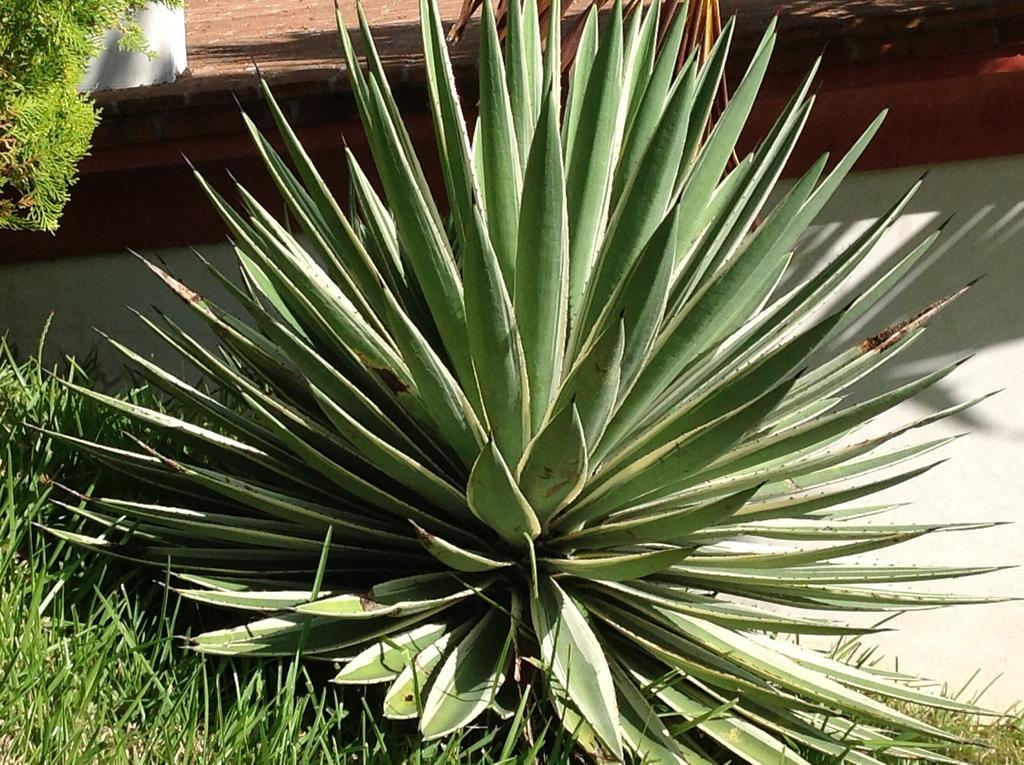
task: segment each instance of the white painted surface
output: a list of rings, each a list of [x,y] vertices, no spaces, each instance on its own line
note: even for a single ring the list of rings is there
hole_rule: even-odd
[[[93,91],[130,88],[172,82],[186,67],[185,8],[168,8],[162,5],[151,5],[135,14],[145,34],[147,45],[154,56],[150,57],[143,53],[122,50],[119,45],[120,32],[111,30],[104,35],[103,50],[91,61],[79,86],[81,90]]]
[[[945,165],[933,169],[920,193],[867,263],[866,274],[887,266],[900,249],[955,213],[925,272],[914,276],[857,335],[863,337],[953,291],[977,275],[986,275],[976,288],[939,318],[918,343],[884,370],[879,383],[897,380],[973,352],[977,355],[946,381],[885,419],[901,422],[996,388],[1007,388],[1001,395],[914,438],[971,432],[944,450],[950,461],[925,476],[890,492],[895,500],[914,503],[882,521],[1019,521],[1024,493],[1024,207],[1024,157]],[[0,328],[7,327],[24,348],[32,348],[48,312],[55,311],[50,350],[82,351],[94,343],[93,325],[142,348],[151,340],[125,306],[147,310],[151,304],[182,316],[182,307],[137,261],[124,255],[0,267]],[[1018,659],[1018,644],[1024,632],[1024,603],[1009,603],[907,614],[896,621],[899,631],[878,640],[886,656],[899,657],[900,666],[958,685],[978,669],[985,681],[1003,673],[983,701],[1002,708],[1024,697],[1024,663]],[[824,212],[800,257],[808,266],[849,240],[918,178],[920,170],[906,169],[854,175]],[[964,534],[936,535],[898,548],[885,559],[963,565],[1024,564],[1024,526],[1012,525]],[[972,593],[1024,596],[1024,568],[937,586]],[[160,253],[171,268],[201,292],[220,294],[191,253],[178,250]],[[223,268],[231,259],[225,247],[203,248]],[[101,359],[108,376],[116,369],[115,356],[105,353]],[[158,357],[173,364],[171,357],[159,351]]]
[[[984,277],[971,291],[937,318],[919,342],[884,368],[864,390],[876,393],[884,383],[901,382],[971,354],[973,358],[938,385],[880,419],[875,430],[912,420],[993,390],[1006,390],[969,411],[903,437],[899,444],[968,433],[936,455],[949,460],[927,474],[878,497],[911,504],[878,519],[879,523],[1000,521],[1012,524],[981,531],[931,535],[867,558],[888,563],[979,566],[1024,564],[1024,431],[1024,187],[1024,157],[951,164],[933,168],[917,196],[862,269],[862,275],[878,272],[952,213],[954,217],[925,263],[851,339],[860,339],[952,292],[979,275]],[[911,612],[889,624],[897,630],[873,639],[882,654],[899,660],[899,667],[961,687],[977,669],[976,692],[995,679],[981,701],[1000,711],[1024,698],[1024,666],[1019,650],[1024,629],[1024,602]],[[834,253],[920,177],[920,169],[857,174],[838,192],[808,240],[807,262]],[[974,578],[916,586],[922,589],[1024,598],[1024,569],[1018,568]]]

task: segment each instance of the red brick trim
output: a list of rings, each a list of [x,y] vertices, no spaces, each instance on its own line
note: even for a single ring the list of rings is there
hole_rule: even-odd
[[[824,71],[815,106],[788,172],[793,173],[810,164],[822,151],[841,152],[853,142],[867,124],[884,108],[890,111],[881,130],[856,167],[859,171],[970,160],[1024,153],[1024,48],[1014,48],[997,55],[970,55]],[[795,75],[773,77],[764,88],[744,136],[748,147],[767,130],[795,87]]]
[[[1024,154],[1024,51],[1016,44],[992,51],[856,66],[824,67],[817,93],[817,103],[789,171],[794,174],[824,151],[843,152],[882,108],[892,110],[882,130],[859,164],[858,169],[877,169]],[[214,103],[207,113],[195,106],[185,111],[162,114],[163,140],[132,142],[129,133],[112,142],[110,134],[85,163],[58,235],[0,232],[0,263],[172,246],[198,245],[225,240],[222,226],[200,193],[180,155],[185,154],[223,186],[229,184],[228,172],[274,205],[278,203],[242,130],[236,104]],[[282,89],[302,136],[327,177],[343,195],[345,187],[340,137],[359,152],[366,146],[349,96],[341,93],[312,93],[304,86],[294,91]],[[791,58],[790,65],[768,78],[744,139],[747,149],[763,134],[785,102],[800,70]],[[404,115],[424,156],[433,156],[433,134],[421,88],[411,85],[400,93]],[[467,79],[463,86],[469,99],[473,83]],[[141,114],[139,120],[154,119],[153,115]]]

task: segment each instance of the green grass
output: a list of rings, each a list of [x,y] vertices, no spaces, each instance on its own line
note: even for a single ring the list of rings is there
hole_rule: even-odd
[[[113,566],[81,558],[73,551],[39,537],[28,525],[44,508],[42,497],[26,505],[18,496],[30,491],[7,473],[2,495],[0,592],[0,765],[58,763],[283,763],[456,763],[532,762],[521,741],[505,735],[467,735],[447,746],[417,746],[412,725],[376,727],[355,694],[345,699],[312,668],[307,672],[298,662],[278,663],[211,661],[181,648],[175,634],[185,619],[162,586],[144,586]],[[554,752],[550,762],[569,761]]]
[[[364,710],[380,705],[371,688],[366,697],[327,683],[329,664],[214,660],[183,650],[180,635],[210,627],[206,620],[217,616],[177,602],[160,571],[144,570],[78,550],[48,535],[39,525],[71,526],[76,522],[48,500],[56,482],[111,490],[119,476],[99,469],[79,454],[55,444],[25,423],[91,438],[128,427],[128,423],[80,398],[69,396],[36,359],[17,364],[7,346],[0,343],[0,765],[99,763],[106,765],[155,763],[366,763],[370,765],[445,763],[515,763],[550,762],[569,762],[566,737],[555,734],[530,740],[506,730],[476,731],[444,744],[419,745],[414,725],[377,721]],[[74,363],[62,373],[80,380],[87,372]],[[149,395],[139,388],[129,393],[140,398]]]
[[[556,724],[548,731],[525,731],[514,721],[475,730],[444,744],[420,744],[413,726],[382,721],[365,710],[379,708],[378,689],[348,692],[326,682],[331,667],[326,664],[213,660],[183,650],[179,635],[205,627],[218,615],[178,603],[160,571],[141,571],[119,562],[85,554],[47,535],[34,524],[72,524],[49,499],[54,480],[105,489],[118,479],[24,425],[25,421],[90,437],[123,429],[126,423],[82,400],[69,397],[35,359],[16,366],[4,345],[0,367],[0,765],[99,763],[106,765],[153,763],[324,763],[492,765],[496,763],[577,763]],[[967,762],[988,765],[1018,765],[1024,757],[1024,722],[1019,718],[986,725],[967,717],[938,713],[931,721],[984,745],[950,752]],[[81,378],[84,368],[73,364],[65,373]]]
[[[950,756],[959,758],[966,762],[978,765],[1020,765],[1024,760],[1024,717],[1020,714],[1009,714],[995,722],[979,720],[972,716],[955,714],[946,712],[924,713],[923,719],[970,741],[979,742],[974,746],[965,746],[955,747],[947,752]]]

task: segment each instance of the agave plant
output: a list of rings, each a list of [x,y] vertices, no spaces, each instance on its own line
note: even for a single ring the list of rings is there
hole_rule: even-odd
[[[791,267],[795,245],[876,133],[881,117],[832,168],[824,156],[782,193],[771,197],[813,104],[811,72],[757,149],[727,169],[776,42],[768,28],[729,104],[707,134],[734,25],[728,23],[706,62],[676,66],[685,13],[661,29],[657,5],[587,18],[568,82],[561,81],[558,24],[543,47],[535,0],[510,4],[504,46],[489,3],[483,4],[478,117],[471,133],[458,95],[436,5],[421,0],[424,56],[445,196],[430,186],[408,136],[364,18],[365,70],[339,22],[351,86],[366,131],[378,185],[350,152],[350,209],[332,196],[264,83],[263,89],[288,158],[246,117],[253,139],[287,206],[289,228],[242,187],[238,209],[199,177],[232,234],[241,280],[219,275],[245,319],[203,297],[154,264],[153,269],[217,334],[216,348],[166,318],[144,322],[206,380],[198,384],[114,343],[175,405],[159,410],[79,389],[145,423],[161,439],[129,449],[79,441],[79,445],[140,479],[138,498],[88,497],[72,505],[103,530],[93,536],[54,531],[72,541],[174,571],[182,597],[242,611],[250,621],[191,638],[196,651],[231,656],[305,656],[338,662],[337,683],[384,684],[383,715],[416,719],[424,737],[442,737],[492,713],[523,712],[528,689],[600,761],[878,764],[880,754],[949,763],[935,748],[952,737],[904,711],[908,705],[971,709],[924,691],[916,679],[810,649],[793,638],[861,635],[835,619],[835,612],[898,611],[974,600],[889,586],[980,573],[980,569],[868,565],[844,560],[953,526],[874,525],[861,519],[884,508],[855,502],[927,471],[916,460],[945,442],[886,448],[897,435],[966,409],[973,401],[870,437],[853,436],[862,425],[949,375],[955,364],[873,397],[849,396],[856,383],[914,342],[949,298],[843,351],[834,342],[915,266],[938,235],[933,233],[841,308],[826,308],[907,204],[916,185],[840,254],[811,274]]]

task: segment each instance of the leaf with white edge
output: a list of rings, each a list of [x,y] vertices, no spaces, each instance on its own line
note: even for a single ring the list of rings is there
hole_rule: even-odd
[[[682,195],[696,201],[708,198],[715,185],[721,177],[735,146],[763,79],[775,42],[776,19],[772,18],[740,84],[733,93],[729,103],[701,151],[692,171],[686,177]],[[728,31],[724,30],[719,42],[723,57],[731,36],[733,20],[729,20]],[[695,147],[701,136],[697,134],[691,138],[690,145]],[[702,91],[698,98],[707,96],[708,90],[702,86]],[[716,83],[710,93],[713,100],[717,87]]]
[[[472,573],[497,570],[513,565],[512,561],[496,559],[458,546],[428,532],[414,524],[417,535],[424,548],[439,561],[449,568],[458,571]]]
[[[564,153],[567,159],[571,155],[585,100],[586,90],[592,70],[598,45],[598,10],[596,6],[587,10],[581,27],[577,28],[575,55],[572,61],[571,74],[569,78],[569,89],[563,122],[563,137]],[[555,70],[555,63],[549,58],[548,66],[549,74]],[[559,60],[556,65],[560,73],[563,62]],[[574,42],[570,37],[569,46]]]
[[[514,477],[493,442],[485,446],[475,464],[471,473],[467,490],[467,497],[471,511],[484,523],[491,528],[507,543],[518,549],[524,548],[526,538],[535,539],[540,535],[541,527],[538,518],[516,483]]]
[[[415,657],[449,633],[450,625],[441,622],[421,624],[410,630],[389,636],[358,654],[345,664],[331,681],[340,684],[367,684],[394,681],[404,669],[409,666]]]
[[[533,93],[532,68],[533,62],[528,63],[528,32],[525,28],[528,16],[524,11],[523,4],[518,1],[506,4],[504,39],[505,71],[511,113],[515,136],[518,142],[519,156],[525,159],[531,143],[537,115],[535,109],[539,110],[539,98]],[[532,23],[536,25],[537,19],[534,13]],[[530,31],[536,31],[535,25]]]
[[[582,611],[556,581],[544,577],[538,584],[539,597],[531,600],[531,612],[534,630],[540,643],[541,657],[567,697],[600,738],[602,743],[618,758],[622,759],[622,736],[612,676],[602,647]]]
[[[611,203],[616,204],[645,152],[659,121],[672,88],[679,87],[684,78],[695,78],[694,56],[690,56],[679,69],[681,78],[677,78],[678,53],[685,27],[685,14],[676,14],[665,36],[660,42],[661,49],[649,78],[634,92],[630,115],[627,121],[623,147],[615,173]]]
[[[470,585],[449,573],[418,575],[377,584],[368,593],[335,595],[297,606],[295,610],[300,613],[346,619],[363,619],[430,611],[465,599],[479,591],[479,586]]]
[[[676,251],[676,232],[678,228],[678,208],[674,208],[651,237],[629,271],[612,294],[595,324],[592,337],[612,328],[616,320],[621,319],[624,331],[623,357],[621,362],[620,383],[625,387],[630,383],[645,361],[653,341],[661,325]]]
[[[439,669],[426,696],[420,721],[420,730],[424,738],[428,740],[443,736],[467,725],[488,708],[495,698],[505,679],[505,668],[511,656],[511,628],[507,616],[495,608],[489,608],[486,614],[454,648]]]
[[[772,349],[748,363],[737,366],[734,371],[694,385],[690,395],[681,394],[682,400],[677,402],[670,412],[642,430],[640,434],[632,437],[610,458],[606,460],[605,469],[634,460],[726,413],[766,392],[804,365],[808,357],[820,346],[843,316],[843,310],[827,317],[792,339]]]
[[[613,440],[620,439],[639,418],[641,414],[664,390],[669,383],[708,347],[725,336],[737,318],[752,310],[760,302],[764,284],[773,284],[790,259],[787,253],[767,253],[775,257],[751,258],[740,257],[733,261],[692,300],[687,303],[687,308],[671,317],[656,341],[647,365],[637,378],[636,382],[612,423],[605,437]]]
[[[671,735],[662,720],[644,696],[642,690],[621,670],[613,665],[612,669],[619,702],[621,725],[628,747],[633,750],[641,761],[666,765],[713,765],[712,761],[688,745],[689,737]]]
[[[557,684],[553,683],[548,691],[554,712],[563,730],[574,744],[578,748],[597,764],[606,765],[622,761],[611,754],[601,738],[587,720],[577,713],[570,701],[566,698],[564,692]]]
[[[636,668],[638,664],[633,664],[631,668],[635,677],[644,685],[653,685],[659,689],[654,692],[658,699],[685,720],[693,721],[698,729],[747,761],[769,763],[773,765],[809,765],[808,761],[787,745],[737,715],[729,714],[712,714],[717,705],[708,699],[702,703],[694,699],[703,695],[695,689],[684,692],[674,687],[661,687],[649,669],[645,672]]]
[[[261,591],[227,592],[205,590],[175,589],[176,594],[191,600],[211,605],[255,611],[282,611],[310,601],[312,597],[311,591]],[[329,596],[330,592],[324,592],[320,595]]]
[[[415,658],[400,671],[386,692],[384,700],[384,717],[391,719],[409,719],[417,717],[422,709],[426,691],[431,675],[445,656],[450,646],[460,639],[461,635],[465,634],[465,629],[457,628],[444,634],[437,640],[416,654]]]
[[[459,385],[452,373],[409,317],[397,307],[389,304],[389,320],[396,342],[408,359],[410,373],[416,383],[418,396],[441,434],[445,436],[452,449],[467,466],[473,462],[483,440],[483,427],[471,404],[471,400]]]
[[[693,594],[693,590],[664,582],[634,580],[628,584],[607,582],[600,583],[600,588],[625,605],[644,603],[657,604],[667,609],[697,616],[730,628],[797,635],[819,635],[842,636],[868,634],[877,630],[842,625],[834,621],[782,615],[765,610],[725,602],[710,596]]]
[[[722,523],[739,512],[761,487],[753,486],[709,503],[646,514],[640,508],[621,520],[611,521],[568,534],[558,540],[560,544],[570,548],[598,549],[616,546],[650,543],[685,543],[689,534],[693,531]]]
[[[583,486],[588,474],[587,448],[582,424],[576,405],[570,405],[559,412],[548,422],[527,448],[519,474],[519,487],[536,514],[542,526],[560,509],[577,496]]]
[[[331,617],[311,617],[299,614],[289,614],[264,618],[239,627],[210,631],[193,637],[191,647],[198,652],[230,656],[294,656],[299,649],[310,655],[325,654],[336,657],[344,650],[410,627],[430,616],[429,612],[396,618],[392,617],[340,621]]]
[[[421,27],[424,43],[424,60],[440,156],[446,166],[444,176],[454,218],[464,233],[472,223],[474,196],[478,194],[465,118],[459,105],[454,76],[444,37],[439,10],[436,3],[426,0],[420,0]]]
[[[451,356],[459,379],[466,385],[474,378],[465,339],[465,310],[458,271],[450,245],[444,235],[438,213],[431,199],[425,195],[417,173],[418,166],[412,167],[405,149],[408,137],[403,126],[394,124],[379,83],[366,81],[343,23],[338,23],[348,72],[361,72],[353,77],[360,113],[365,123],[377,125],[377,129],[371,131],[371,145],[385,195],[393,215],[399,240],[421,287],[431,315],[436,322],[446,350]]]
[[[617,0],[608,26],[600,35],[600,44],[586,80],[585,91],[576,102],[577,82],[574,78],[570,106],[569,134],[566,153],[566,191],[569,226],[570,264],[569,310],[571,321],[575,321],[582,305],[585,290],[601,240],[603,224],[608,212],[611,189],[612,160],[620,140],[617,134],[622,84],[621,77],[623,52],[621,0]],[[579,106],[577,121],[572,120],[577,102]]]
[[[800,664],[820,671],[831,678],[856,687],[864,691],[877,694],[909,703],[966,713],[976,713],[980,710],[976,704],[962,702],[934,693],[918,690],[904,683],[887,681],[884,674],[834,659],[825,654],[789,641],[782,641],[759,634],[751,634],[750,638],[780,652]],[[917,679],[905,675],[907,681]]]
[[[399,479],[407,486],[435,506],[443,508],[465,508],[465,496],[434,470],[384,441],[363,427],[324,393],[319,388],[311,387],[311,392],[324,413],[340,432],[346,435],[372,463]]]
[[[463,272],[469,345],[489,429],[501,453],[510,464],[516,464],[530,435],[530,394],[527,370],[517,323],[509,292],[502,278],[496,255],[478,214],[470,240],[466,242]]]
[[[674,187],[686,140],[689,109],[693,96],[692,80],[687,79],[672,92],[658,125],[644,154],[610,218],[605,236],[594,262],[578,317],[578,329],[588,330],[626,275],[640,253],[668,215],[675,195]],[[658,247],[671,246],[675,252],[675,244],[659,243]]]
[[[579,413],[589,453],[600,440],[613,413],[617,396],[619,392],[625,343],[625,324],[621,319],[586,350],[582,353],[567,375],[555,404],[555,411],[560,410],[573,403]]]
[[[609,476],[604,482],[592,484],[596,489],[560,517],[560,524],[564,526],[570,523],[579,524],[602,516],[639,498],[667,492],[673,482],[706,466],[735,444],[783,400],[795,381],[791,378],[754,400],[668,443]]]
[[[646,552],[598,555],[558,558],[544,558],[539,561],[552,572],[594,580],[607,581],[628,581],[664,571],[684,560],[692,554],[692,548],[670,547]]]
[[[478,171],[481,177],[482,200],[486,222],[486,227],[505,286],[511,293],[516,271],[516,240],[519,224],[519,202],[522,191],[522,165],[506,77],[506,71],[492,9],[490,3],[483,3],[482,30],[480,53],[480,104],[479,123],[475,140],[480,149]]]
[[[768,650],[753,639],[706,621],[676,613],[661,612],[688,638],[716,652],[725,652],[733,660],[798,693],[804,693],[825,703],[886,725],[895,725],[946,740],[954,737],[931,725],[897,711],[872,698],[853,690],[817,672],[813,672],[776,652]]]
[[[817,445],[826,445],[832,439],[862,425],[878,415],[937,383],[964,363],[964,359],[866,401],[795,427],[754,439],[718,460],[719,471],[727,464],[730,471],[737,471],[774,460],[781,456],[795,454]]]
[[[514,294],[515,312],[522,341],[529,382],[532,428],[536,431],[546,417],[556,385],[562,374],[562,362],[567,325],[569,256],[563,168],[557,120],[557,104],[550,89],[545,100],[526,166],[518,235]]]
[[[425,93],[434,123],[437,173],[426,167],[407,121],[363,8],[358,6],[359,55],[337,10],[346,73],[373,164],[345,150],[350,179],[348,206],[329,189],[265,81],[261,84],[278,136],[241,117],[279,196],[270,202],[236,184],[237,207],[199,175],[200,186],[227,227],[239,274],[202,262],[230,299],[217,305],[152,263],[149,267],[209,331],[200,336],[167,315],[143,320],[178,361],[167,367],[114,343],[159,396],[89,393],[75,367],[66,394],[102,405],[134,427],[90,438],[39,431],[39,436],[128,475],[125,499],[54,485],[50,501],[83,529],[45,529],[62,541],[172,573],[181,597],[247,614],[251,620],[190,638],[193,650],[225,657],[309,657],[338,664],[339,684],[383,683],[386,718],[416,718],[425,737],[458,736],[488,712],[536,733],[526,748],[509,735],[495,758],[536,760],[553,742],[563,755],[613,763],[806,765],[812,762],[882,765],[882,759],[956,765],[941,749],[957,738],[930,725],[924,707],[974,714],[975,705],[936,698],[915,677],[879,668],[857,646],[886,623],[820,614],[885,613],[1000,600],[913,589],[911,585],[996,571],[968,560],[931,566],[865,563],[862,557],[930,533],[988,527],[982,520],[956,524],[875,522],[895,501],[855,504],[929,470],[918,458],[953,439],[881,448],[912,430],[964,412],[985,396],[879,430],[872,423],[952,371],[950,367],[865,394],[861,381],[902,356],[966,287],[844,349],[832,344],[924,263],[943,230],[927,233],[861,285],[853,282],[921,184],[917,182],[832,259],[804,274],[807,231],[882,123],[877,118],[833,168],[826,153],[783,190],[778,186],[814,104],[812,67],[771,128],[757,136],[748,122],[777,36],[772,21],[737,87],[725,89],[726,59],[737,24],[730,19],[713,45],[717,3],[595,4],[562,30],[569,6],[531,0],[483,3],[477,105],[462,98],[436,0],[420,0]],[[833,655],[804,648],[803,636],[848,638]],[[463,0],[460,28],[482,1]]]

